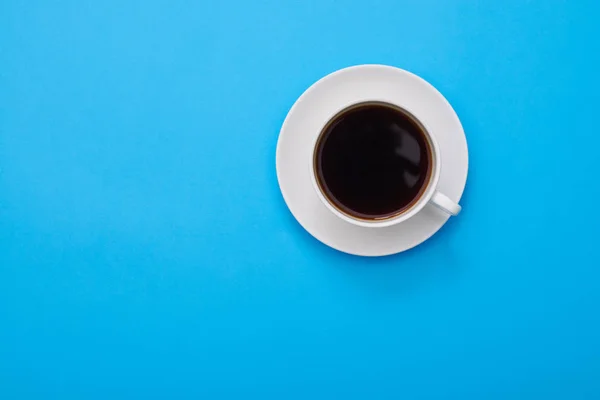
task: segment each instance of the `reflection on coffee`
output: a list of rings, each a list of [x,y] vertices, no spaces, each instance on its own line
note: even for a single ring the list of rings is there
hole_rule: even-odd
[[[432,150],[427,134],[421,125],[412,115],[398,107],[386,103],[371,102],[354,105],[344,110],[332,118],[322,131],[316,145],[314,164],[317,180],[321,190],[332,204],[342,212],[353,217],[362,219],[379,220],[394,217],[409,209],[422,195],[430,178],[432,167]]]

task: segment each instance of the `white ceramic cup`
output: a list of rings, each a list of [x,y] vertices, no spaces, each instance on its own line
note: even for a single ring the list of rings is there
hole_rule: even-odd
[[[428,204],[433,205],[449,215],[456,216],[460,211],[462,207],[437,190],[441,167],[441,156],[438,144],[431,130],[427,128],[426,124],[407,108],[381,99],[373,99],[344,106],[337,112],[333,113],[320,130],[316,132],[310,156],[310,174],[314,189],[322,203],[336,216],[354,225],[365,227],[386,227],[398,224],[414,216]],[[401,110],[419,124],[430,146],[431,154],[430,176],[425,188],[421,193],[419,198],[408,208],[395,216],[379,219],[367,219],[355,217],[342,211],[331,202],[323,192],[317,180],[318,179],[314,162],[319,141],[330,121],[348,109],[364,103],[382,103]]]

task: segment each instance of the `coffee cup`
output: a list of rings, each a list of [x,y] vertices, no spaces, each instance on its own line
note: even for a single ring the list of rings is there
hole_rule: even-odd
[[[347,105],[331,115],[320,131],[316,132],[310,160],[310,174],[313,186],[321,202],[336,216],[352,224],[365,227],[386,227],[401,223],[415,215],[429,204],[452,216],[458,215],[462,207],[438,190],[442,156],[434,135],[425,122],[404,106],[398,105],[383,99],[375,99]]]

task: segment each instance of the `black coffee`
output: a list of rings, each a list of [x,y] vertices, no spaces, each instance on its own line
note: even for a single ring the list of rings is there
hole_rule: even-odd
[[[384,219],[398,215],[413,205],[418,199],[427,185],[431,170],[431,149],[423,128],[410,114],[394,106],[383,103],[363,103],[349,108],[341,112],[330,121],[321,133],[315,154],[314,165],[321,189],[333,204],[343,212],[352,216],[365,219]]]

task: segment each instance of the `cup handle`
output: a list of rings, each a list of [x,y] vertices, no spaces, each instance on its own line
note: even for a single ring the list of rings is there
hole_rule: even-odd
[[[436,191],[430,200],[431,204],[432,204],[446,213],[452,216],[456,216],[461,210],[461,206],[457,204],[445,195],[438,191]]]

